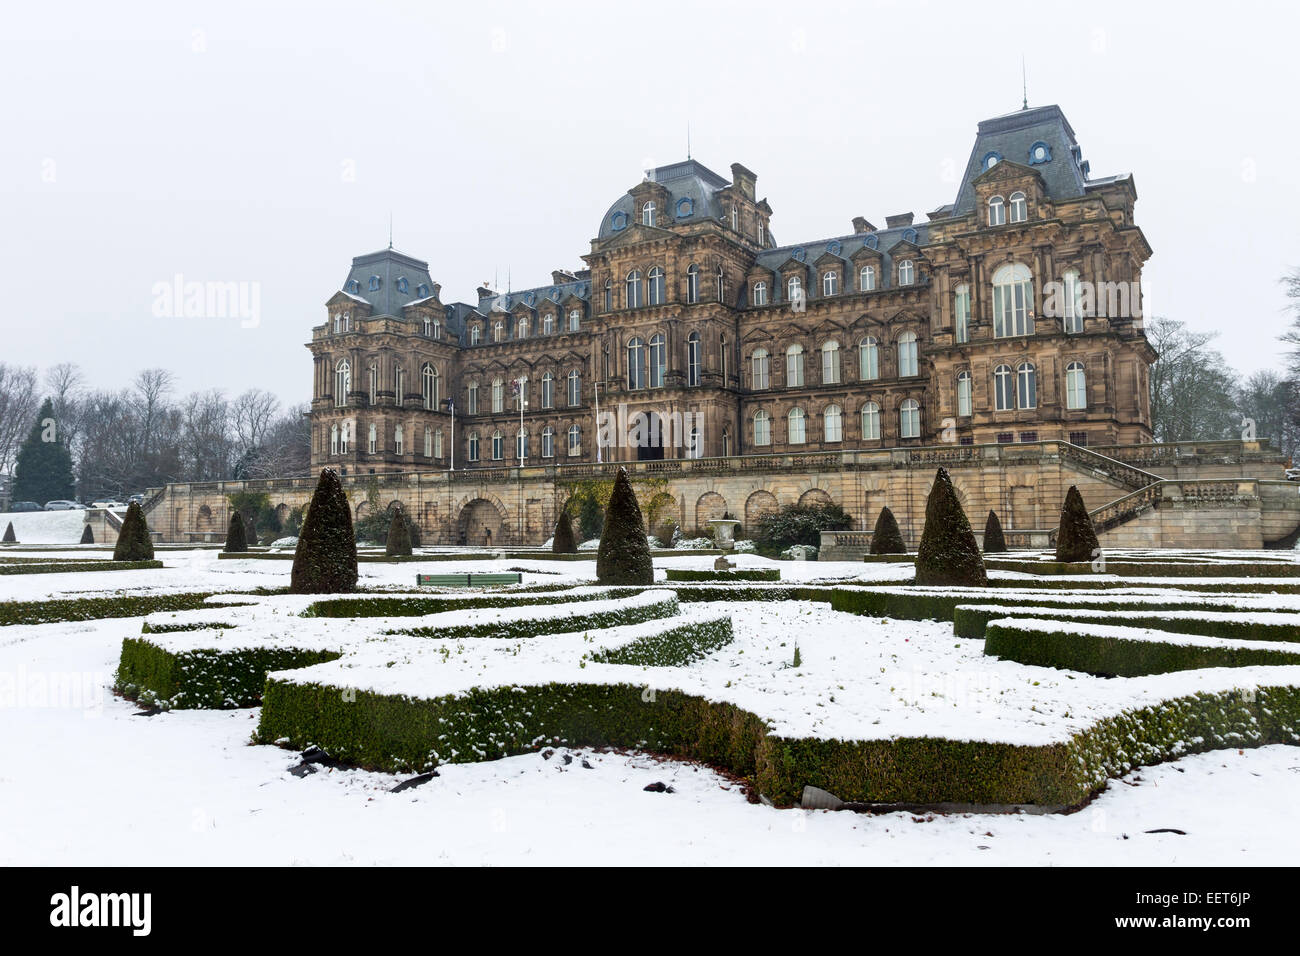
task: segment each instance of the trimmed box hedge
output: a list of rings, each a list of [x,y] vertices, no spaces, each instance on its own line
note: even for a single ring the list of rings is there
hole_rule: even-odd
[[[624,646],[595,653],[588,657],[591,662],[637,666],[686,666],[707,656],[715,650],[731,642],[734,638],[732,622],[728,616],[671,626],[655,634],[640,638]]]
[[[97,572],[102,571],[122,571],[164,568],[163,562],[157,560],[121,561],[101,560],[103,561],[43,561],[0,564],[0,575]]]
[[[985,560],[989,569],[1020,572],[1037,575],[1073,575],[1098,574],[1145,577],[1268,577],[1285,578],[1300,577],[1300,563],[1280,562],[1241,563],[1129,561],[1107,559],[1099,570],[1094,570],[1090,562],[1031,561],[991,557]]]
[[[761,581],[775,582],[781,579],[780,569],[749,569],[715,570],[671,569],[665,569],[666,580],[670,582],[688,582]]]
[[[143,616],[160,611],[179,611],[199,609],[206,606],[207,599],[217,594],[237,594],[242,592],[216,592],[209,591],[159,595],[119,595],[91,598],[57,599],[23,602],[0,602],[0,626],[67,622]],[[222,605],[231,608],[239,603]]]
[[[537,605],[552,605],[629,597],[643,592],[646,588],[630,587],[576,594],[567,592],[551,593],[539,591],[460,596],[455,594],[406,597],[347,597],[329,598],[312,603],[301,613],[303,617],[350,618],[423,616],[450,611],[490,608],[507,608]]]
[[[1025,607],[992,604],[988,605],[958,605],[953,613],[954,635],[965,638],[983,639],[988,621],[1004,618],[1031,618],[1121,625],[1218,638],[1258,641],[1300,642],[1300,615],[1284,609],[1275,610],[1259,608],[1240,609],[1240,618],[1233,620],[1198,618],[1191,616],[1170,616],[1161,610],[1209,611],[1210,605],[1161,609],[1153,606],[1123,610],[1118,608],[1112,609],[1085,608],[1075,605],[1068,608],[1041,606]],[[1261,621],[1250,616],[1262,613],[1284,613],[1293,616],[1296,623],[1284,624]]]
[[[543,616],[522,617],[515,620],[495,621],[446,626],[417,627],[387,630],[384,634],[445,639],[475,639],[480,638],[513,639],[529,638],[547,634],[578,632],[634,624],[676,616],[680,611],[678,599],[674,596],[670,599],[643,604],[633,604],[610,610],[551,617]]]

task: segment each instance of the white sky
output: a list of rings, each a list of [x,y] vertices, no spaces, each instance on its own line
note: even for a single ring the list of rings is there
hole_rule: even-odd
[[[309,398],[308,337],[355,255],[386,246],[391,209],[396,248],[427,260],[446,300],[474,301],[475,286],[496,276],[518,288],[547,283],[551,268],[579,268],[605,209],[652,165],[682,159],[689,120],[693,156],[726,177],[734,160],[755,170],[782,244],[844,234],[858,213],[878,224],[897,211],[924,213],[954,199],[957,185],[944,170],[964,168],[979,120],[1020,107],[1022,51],[1027,61],[1030,105],[1059,104],[1073,125],[1095,176],[1132,171],[1139,191],[1137,217],[1156,253],[1143,276],[1159,313],[1220,334],[1218,348],[1242,372],[1281,365],[1276,337],[1288,321],[1279,277],[1300,264],[1300,126],[1296,119],[1298,7],[1294,4],[1148,3],[971,3],[505,3],[133,3],[27,4],[6,11],[6,49],[0,65],[5,131],[0,157],[0,255],[6,282],[0,361],[42,365],[77,361],[95,386],[123,386],[141,367],[161,365],[177,372],[179,390],[268,388],[290,403]],[[260,282],[261,325],[241,329],[238,319],[155,318],[152,288],[179,273],[188,280]]]

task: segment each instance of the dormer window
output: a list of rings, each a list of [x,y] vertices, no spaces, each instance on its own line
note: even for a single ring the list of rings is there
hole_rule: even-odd
[[[1016,192],[1010,195],[1010,221],[1013,223],[1023,222],[1027,220],[1027,202],[1024,192]]]
[[[646,201],[642,208],[642,224],[646,226],[654,226],[656,209],[654,201]]]
[[[481,341],[481,326],[478,324],[474,324],[470,326],[470,345],[478,345]]]
[[[898,266],[898,280],[900,286],[909,286],[915,282],[915,269],[912,260],[902,260]]]
[[[753,284],[752,294],[753,304],[756,306],[763,306],[767,305],[767,283],[760,281]]]
[[[984,156],[981,162],[981,165],[984,170],[992,169],[1002,158],[1000,154],[995,151],[991,151]]]
[[[527,338],[529,334],[529,322],[526,317],[521,317],[516,324],[514,338],[519,339]]]
[[[542,330],[544,335],[549,335],[554,333],[554,317],[552,313],[547,313],[543,316],[542,325]]]
[[[402,276],[397,279],[397,291],[402,294],[407,294],[409,290],[409,282],[405,276]]]
[[[802,294],[801,281],[798,276],[791,276],[787,282],[787,297],[788,301],[794,302],[798,300]]]
[[[988,222],[989,226],[998,226],[1003,225],[1006,221],[1006,208],[1004,199],[1000,196],[994,196],[988,200]]]
[[[346,291],[352,294],[360,293],[360,285],[359,280],[352,279],[347,282]]]
[[[824,296],[832,296],[838,294],[839,288],[839,273],[833,270],[827,270],[822,277],[822,283],[823,287],[822,291]]]
[[[568,332],[576,332],[580,331],[581,313],[580,309],[572,309],[569,313],[569,319]]]
[[[430,291],[430,287],[426,284],[422,283],[417,286],[417,296],[421,298],[428,298]]]
[[[377,275],[372,275],[369,280],[369,291],[379,291],[381,284],[381,278]]]
[[[860,271],[859,282],[860,291],[873,291],[876,287],[876,280],[875,271],[872,266],[868,265],[862,267]]]

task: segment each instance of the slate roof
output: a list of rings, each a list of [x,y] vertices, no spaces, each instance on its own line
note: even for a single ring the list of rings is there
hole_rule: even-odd
[[[657,211],[657,221],[662,224],[722,219],[724,212],[717,194],[730,185],[729,181],[692,158],[684,161],[647,171],[647,178],[665,187],[672,194],[668,209]],[[634,199],[625,193],[606,211],[599,228],[598,237],[603,240],[616,234],[613,224],[615,212],[625,213],[629,224],[639,221],[640,210],[634,207]],[[691,199],[689,214],[678,216],[679,204],[682,199]]]
[[[374,316],[385,315],[400,317],[404,306],[428,295],[430,290],[418,291],[422,284],[431,287],[433,283],[426,262],[390,248],[355,257],[348,275],[342,286],[342,291],[370,303]],[[408,280],[407,293],[398,292],[398,280],[403,277]],[[379,276],[379,290],[370,290],[371,276]],[[359,284],[355,293],[348,292],[349,283],[354,280]]]

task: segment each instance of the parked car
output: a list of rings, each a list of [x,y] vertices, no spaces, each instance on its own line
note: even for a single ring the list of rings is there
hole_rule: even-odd
[[[142,504],[144,503],[145,497],[143,494],[133,494],[127,498],[127,503],[134,502]]]
[[[1300,468],[1289,468],[1285,470],[1284,475],[1285,479],[1289,481],[1300,481]]]
[[[66,500],[53,500],[46,503],[43,510],[50,511],[79,510],[84,510],[84,506],[74,501]]]
[[[91,507],[98,509],[121,509],[127,507],[125,503],[112,499],[92,502]]]
[[[31,501],[19,501],[11,504],[10,512],[37,512],[43,510],[39,503]]]

